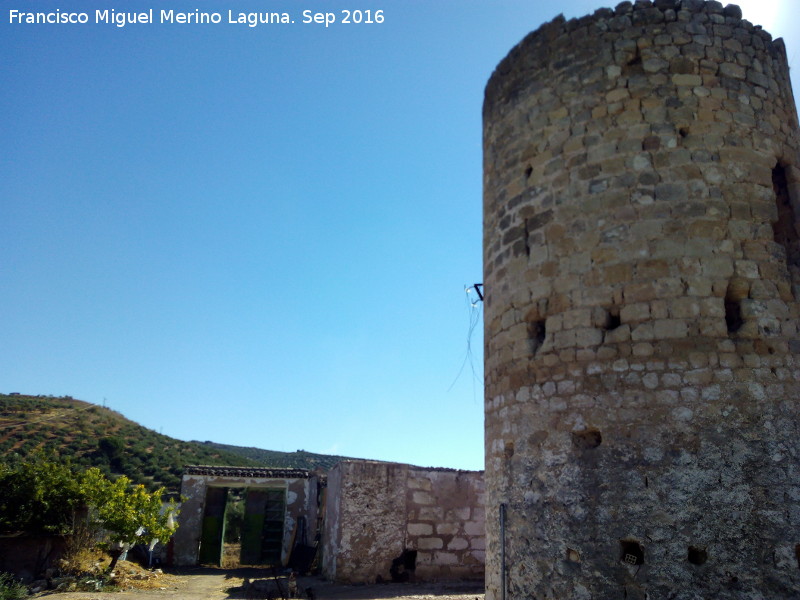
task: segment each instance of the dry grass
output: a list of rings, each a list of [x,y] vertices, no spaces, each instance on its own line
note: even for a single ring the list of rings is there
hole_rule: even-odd
[[[110,563],[110,557],[104,552],[96,548],[86,547],[69,549],[64,555],[59,564],[62,575],[67,575],[77,577],[89,575],[100,575],[107,569]]]
[[[129,589],[152,590],[162,589],[176,584],[178,578],[172,575],[164,574],[160,569],[148,570],[131,561],[119,561],[112,573],[107,572],[111,562],[111,555],[99,549],[83,547],[75,549],[65,555],[60,562],[60,569],[63,576],[74,581],[75,589],[81,590],[85,588],[104,589],[117,589],[124,590]]]
[[[125,561],[121,561],[117,563],[112,579],[114,585],[121,589],[133,589],[150,590],[161,589],[166,587],[175,586],[180,579],[176,576],[165,574],[159,569],[151,571],[140,566],[133,562]]]
[[[225,542],[222,560],[222,567],[226,569],[234,569],[240,567],[240,563],[241,543],[231,544]]]

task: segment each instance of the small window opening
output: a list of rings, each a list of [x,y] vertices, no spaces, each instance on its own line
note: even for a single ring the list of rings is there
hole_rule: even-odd
[[[627,62],[627,66],[631,67],[642,64],[642,59],[641,55],[640,50],[637,45],[635,55]]]
[[[738,332],[743,324],[743,320],[741,314],[741,306],[739,301],[725,299],[725,317],[728,334],[734,334]]]
[[[607,315],[606,322],[604,326],[605,331],[612,331],[616,329],[621,326],[620,312],[618,307],[614,307],[609,309]]]
[[[724,301],[726,327],[729,335],[737,333],[741,328],[743,324],[743,320],[741,310],[741,300],[733,295],[730,284],[729,286]]]
[[[688,554],[687,558],[690,563],[696,565],[701,565],[708,561],[708,555],[706,550],[707,549],[693,546],[689,546],[688,550]]]
[[[393,560],[390,569],[390,575],[393,582],[405,582],[409,581],[416,568],[417,551],[405,549],[399,557]]]
[[[595,429],[590,429],[584,431],[572,433],[572,440],[574,445],[578,448],[584,450],[597,448],[602,442],[602,437],[601,432]]]
[[[644,564],[644,552],[642,546],[637,541],[631,540],[620,540],[621,554],[620,561],[626,564],[636,566]]]
[[[679,134],[681,138],[686,138],[689,134],[689,128],[687,127],[680,127],[678,131]]]
[[[622,68],[622,75],[640,74],[644,73],[642,57],[639,48],[637,47],[634,55],[630,56],[625,62]]]
[[[532,353],[535,354],[541,347],[544,343],[546,336],[545,320],[541,319],[530,323],[528,327],[528,334],[531,346]]]
[[[795,553],[798,565],[799,570],[800,568],[800,544],[797,544],[795,547]]]
[[[528,165],[525,169],[525,172],[524,170],[526,180],[530,178],[531,175],[533,170],[532,166]]]
[[[790,199],[785,168],[778,163],[772,171],[772,180],[777,210],[777,220],[773,225],[773,239],[785,249],[787,265],[791,271],[793,267],[800,267],[800,236],[798,236],[796,215]]]

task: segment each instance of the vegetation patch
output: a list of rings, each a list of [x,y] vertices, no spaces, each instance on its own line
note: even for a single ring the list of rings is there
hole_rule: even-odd
[[[0,462],[10,463],[28,458],[38,452],[43,452],[57,461],[70,461],[73,465],[83,468],[96,467],[108,478],[123,475],[133,482],[144,485],[151,491],[164,487],[170,495],[177,495],[184,467],[194,465],[321,469],[328,470],[344,457],[316,454],[301,450],[291,453],[217,444],[213,442],[181,441],[146,428],[109,409],[69,397],[13,395],[0,394]]]
[[[0,600],[16,600],[28,597],[28,591],[27,587],[18,581],[9,573],[0,573]]]

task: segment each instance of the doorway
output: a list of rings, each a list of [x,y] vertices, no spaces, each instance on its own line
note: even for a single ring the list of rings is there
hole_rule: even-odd
[[[286,505],[286,490],[282,488],[219,488],[211,487],[207,489],[200,549],[200,563],[231,568],[247,565],[266,566],[280,566],[282,561]]]

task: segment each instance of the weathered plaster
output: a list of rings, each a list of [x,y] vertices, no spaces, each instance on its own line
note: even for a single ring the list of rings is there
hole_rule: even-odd
[[[341,540],[341,527],[342,477],[343,469],[334,467],[327,475],[327,488],[325,494],[325,513],[321,548],[322,558],[322,570],[329,579],[336,580],[338,575],[337,570],[339,551]]]

